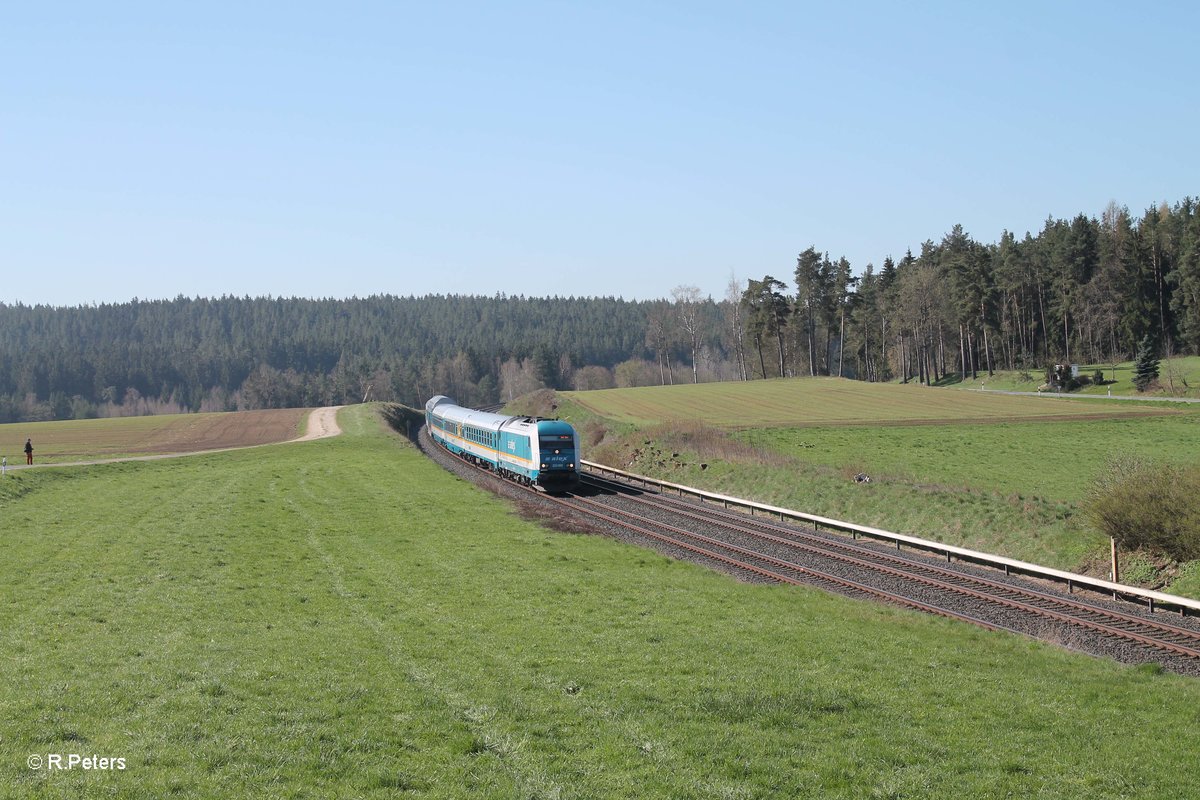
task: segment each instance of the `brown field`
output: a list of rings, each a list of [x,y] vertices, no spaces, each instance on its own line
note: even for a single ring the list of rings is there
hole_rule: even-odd
[[[35,464],[60,463],[117,457],[185,453],[276,443],[298,437],[309,409],[279,409],[250,411],[8,424],[0,425],[0,456],[6,457],[10,466],[25,464],[23,448],[26,438],[31,438],[35,450]]]

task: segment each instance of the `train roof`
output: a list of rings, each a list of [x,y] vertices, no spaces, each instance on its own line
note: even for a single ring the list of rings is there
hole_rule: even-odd
[[[536,422],[540,433],[553,434],[561,434],[574,433],[574,428],[569,423],[559,420],[536,419],[532,421]]]
[[[504,415],[458,406],[453,399],[440,395],[432,398],[426,403],[427,411],[435,412],[441,418],[461,424],[469,424],[489,430],[498,430],[506,424],[517,425],[527,424],[534,425],[548,421],[533,417]],[[567,423],[558,422],[561,425],[569,427]]]

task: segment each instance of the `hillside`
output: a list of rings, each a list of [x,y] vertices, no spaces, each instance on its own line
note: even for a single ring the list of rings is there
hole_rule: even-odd
[[[1080,401],[989,395],[940,392],[926,386],[870,383],[833,378],[816,378],[618,389],[563,394],[564,396],[595,413],[618,422],[649,424],[683,420],[725,427],[789,427],[818,425],[981,424],[1036,420],[1099,419],[1179,413],[1175,411],[1127,405],[1100,406]]]
[[[1061,568],[1092,573],[1107,571],[1106,540],[1083,521],[1079,506],[1096,478],[1118,453],[1177,461],[1193,461],[1200,436],[1200,410],[1190,406],[1029,397],[828,379],[776,381],[560,394],[560,414],[579,421],[591,446],[587,458],[687,484]],[[1127,554],[1126,579],[1195,596],[1200,595],[1200,564],[1171,564],[1143,554]],[[869,474],[870,484],[855,483],[852,477]]]
[[[10,601],[0,606],[6,658],[0,661],[1,755],[9,797],[511,797],[970,797],[1187,796],[1200,792],[1189,755],[1200,746],[1192,716],[1200,698],[1196,681],[1072,654],[1055,647],[804,589],[752,585],[602,538],[554,533],[519,518],[503,503],[438,469],[361,407],[342,412],[343,438],[163,462],[23,473],[21,494],[0,500],[9,527],[0,575]],[[74,752],[125,758],[126,770],[101,772],[30,770],[29,755]]]

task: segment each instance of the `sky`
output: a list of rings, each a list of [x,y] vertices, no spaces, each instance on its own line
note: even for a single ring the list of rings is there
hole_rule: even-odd
[[[227,3],[13,3],[0,16],[0,302],[62,306],[178,297],[481,294],[658,298],[685,284],[720,299],[732,278],[792,277],[797,254],[809,246],[849,259],[856,272],[943,236],[957,223],[982,243],[1039,230],[1048,217],[1099,216],[1111,200],[1139,214],[1151,205],[1200,195],[1200,78],[1197,59],[1200,4],[1190,2],[819,3],[793,2],[471,2]]]

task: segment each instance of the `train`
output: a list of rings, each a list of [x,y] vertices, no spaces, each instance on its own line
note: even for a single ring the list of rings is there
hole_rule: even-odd
[[[434,441],[452,453],[495,472],[518,483],[551,493],[561,493],[576,486],[580,479],[579,438],[573,426],[560,420],[523,416],[509,416],[463,407],[447,396],[440,395],[430,398],[425,407],[427,429]]]

